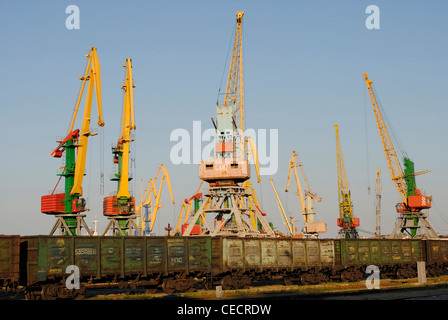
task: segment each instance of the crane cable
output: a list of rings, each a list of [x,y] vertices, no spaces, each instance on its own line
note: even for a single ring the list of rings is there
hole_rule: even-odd
[[[231,49],[233,46],[233,39],[236,31],[237,23],[238,22],[235,22],[234,26],[230,39],[227,53],[226,58],[223,69],[222,73],[219,87],[217,97],[217,103],[218,105],[219,96],[226,93],[221,93],[221,91],[223,80],[225,73],[229,56],[230,54]]]
[[[395,130],[389,118],[388,117],[386,112],[381,103],[379,95],[377,93],[373,83],[369,84],[371,85],[373,91],[379,108],[388,129],[390,133],[391,137],[394,142],[394,146],[396,146],[400,152],[403,158],[404,157],[408,157],[407,153],[404,148],[400,140],[398,135]]]
[[[368,131],[367,110],[367,102],[366,91],[364,87],[365,85],[364,77],[362,80],[362,89],[364,96],[364,110],[365,130],[365,136],[366,154],[366,158],[367,178],[367,183],[368,195],[370,195],[370,191],[371,191],[369,175],[370,171],[370,164],[369,159],[370,157],[369,152]]]

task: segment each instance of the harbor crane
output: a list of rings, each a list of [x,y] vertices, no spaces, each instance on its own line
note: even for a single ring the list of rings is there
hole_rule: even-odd
[[[334,125],[336,136],[336,147],[337,161],[338,183],[339,212],[339,217],[337,220],[337,224],[340,229],[338,233],[338,238],[359,238],[358,230],[356,229],[359,225],[359,218],[355,218],[353,214],[353,207],[351,197],[351,193],[349,189],[345,169],[343,158],[341,145],[339,135],[339,131],[338,124]]]
[[[130,144],[133,140],[131,136],[131,131],[136,129],[134,121],[134,104],[133,91],[134,87],[132,73],[132,60],[126,57],[126,62],[124,66],[126,69],[125,81],[122,87],[124,91],[121,130],[121,134],[115,147],[112,148],[113,157],[113,161],[118,167],[118,172],[113,176],[112,181],[117,181],[117,194],[104,198],[103,203],[103,215],[107,217],[110,221],[103,234],[105,236],[111,228],[114,234],[122,236],[131,234],[133,230],[139,231],[135,223],[135,198],[129,194],[129,181],[132,179],[129,173],[130,148]]]
[[[170,178],[168,172],[163,164],[161,164],[158,169],[156,176],[152,179],[149,180],[147,187],[142,195],[142,199],[140,204],[136,208],[136,215],[139,219],[138,225],[141,235],[151,235],[156,220],[157,214],[160,208],[163,208],[161,198],[163,186],[163,182],[166,181],[170,194],[173,205],[175,203],[172,191]],[[160,175],[161,181],[157,192],[156,183]]]
[[[244,134],[244,101],[243,78],[242,23],[244,12],[239,10],[236,14],[236,29],[231,60],[223,105],[216,105],[216,122],[212,121],[216,130],[216,138],[215,153],[213,159],[201,161],[199,165],[199,178],[209,183],[209,189],[200,207],[190,219],[183,233],[183,236],[198,235],[247,237],[245,236],[274,237],[275,235],[262,212],[256,205],[246,187],[241,184],[250,179],[251,174],[249,160],[245,152],[247,144],[250,139],[245,139]],[[257,223],[254,229],[252,222],[254,218]],[[256,159],[256,153],[252,152],[252,156]],[[212,220],[206,219],[211,216]]]
[[[104,126],[102,114],[101,77],[100,63],[98,57],[96,48],[92,47],[90,53],[86,55],[88,59],[85,71],[83,76],[79,78],[82,82],[80,90],[69,127],[67,136],[58,143],[58,147],[51,151],[51,156],[55,158],[60,158],[65,154],[65,162],[62,173],[58,174],[60,177],[52,193],[41,197],[41,212],[50,215],[55,215],[57,221],[50,233],[51,236],[59,227],[61,234],[73,236],[81,234],[81,229],[83,226],[89,235],[94,235],[88,227],[84,220],[85,215],[79,213],[86,211],[86,200],[82,198],[83,192],[82,186],[84,175],[89,137],[97,134],[90,131],[92,98],[95,92],[98,114],[98,126]],[[74,129],[74,126],[81,102],[85,87],[88,82],[87,93],[81,127],[81,129]],[[65,183],[65,193],[54,193],[62,177],[64,177]]]
[[[282,221],[286,229],[289,233],[292,236],[296,236],[296,230],[294,221],[294,217],[290,216],[290,220],[291,222],[288,221],[285,211],[279,197],[273,182],[273,178],[269,178],[274,192],[275,194],[281,215]]]
[[[381,181],[381,171],[377,167],[376,174],[376,178],[375,199],[375,218],[376,216],[375,222],[376,220],[375,227],[375,232],[374,232],[376,237],[381,237],[381,188],[382,190]]]
[[[289,167],[287,183],[286,187],[285,192],[289,192],[289,188],[291,177],[292,171],[294,171],[294,175],[296,182],[297,190],[297,194],[299,197],[299,201],[303,217],[304,223],[304,227],[301,232],[307,237],[314,238],[318,238],[320,233],[327,233],[327,228],[326,223],[321,221],[314,221],[317,214],[315,210],[313,201],[320,202],[322,201],[322,198],[317,196],[317,194],[312,192],[303,170],[303,166],[299,161],[297,153],[293,150],[289,163]],[[307,190],[303,191],[297,171],[297,167],[300,167],[301,172],[307,188]]]
[[[421,210],[431,208],[432,197],[427,195],[422,194],[421,190],[417,188],[415,176],[430,172],[427,170],[416,172],[414,170],[414,163],[403,151],[403,157],[404,171],[399,159],[385,122],[373,88],[373,81],[369,79],[367,73],[363,73],[369,94],[384,153],[391,178],[394,185],[401,197],[402,201],[396,205],[396,210],[398,215],[394,229],[388,237],[395,238],[399,238],[408,237],[415,238],[419,237],[424,238],[439,238],[429,223],[427,214]]]
[[[137,225],[140,231],[140,235],[149,235],[150,233],[149,227],[150,225],[151,212],[153,208],[153,201],[156,202],[157,193],[155,183],[153,179],[150,179],[145,190],[141,192],[141,199],[140,204],[136,208]]]

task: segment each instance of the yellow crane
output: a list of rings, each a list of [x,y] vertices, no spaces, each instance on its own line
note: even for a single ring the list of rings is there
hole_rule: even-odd
[[[290,217],[292,224],[288,221],[287,217],[282,204],[279,197],[273,182],[273,178],[269,178],[276,197],[279,208],[281,213],[282,221],[285,227],[291,236],[293,236],[296,234],[295,230],[294,221],[293,217]]]
[[[304,222],[304,227],[302,231],[305,236],[312,237],[314,238],[319,237],[319,233],[323,233],[327,232],[327,227],[325,222],[319,221],[315,221],[316,214],[314,206],[313,201],[321,202],[322,198],[317,196],[317,194],[312,192],[303,170],[303,166],[299,161],[297,153],[293,150],[289,163],[289,168],[286,188],[284,192],[289,192],[289,188],[291,177],[292,170],[294,173],[297,189],[297,195],[299,196],[299,200]],[[303,191],[297,171],[297,167],[300,167],[301,172],[307,188],[307,190]]]
[[[158,176],[162,169],[161,183],[160,181],[160,183],[157,195],[155,201],[154,209],[151,214],[150,225],[149,233],[150,231],[151,233],[156,219],[158,210],[163,207],[161,204],[161,197],[163,185],[163,183],[166,178],[166,183],[170,192],[171,200],[172,198],[172,203],[175,204],[175,202],[173,196],[169,175],[166,169],[163,164],[161,164],[156,175],[155,180],[156,180]]]
[[[163,207],[161,200],[162,191],[163,187],[163,182],[166,181],[170,194],[173,204],[175,204],[172,191],[170,178],[168,172],[163,164],[161,164],[158,169],[156,176],[154,178],[149,180],[147,187],[144,192],[140,205],[136,209],[136,215],[140,217],[140,229],[141,235],[150,235],[153,229],[159,209]],[[158,189],[156,187],[156,182],[159,177],[160,173],[162,173],[160,177],[161,181]],[[145,212],[142,210],[145,209]]]
[[[399,215],[394,229],[390,236],[393,237],[403,237],[405,232],[413,238],[416,236],[418,231],[422,231],[422,235],[428,238],[437,238],[438,236],[432,228],[427,220],[427,215],[420,210],[431,208],[432,196],[423,195],[416,185],[415,176],[430,172],[427,170],[416,172],[414,170],[414,163],[403,151],[403,161],[405,169],[403,170],[392,140],[385,122],[373,89],[373,81],[369,79],[367,73],[363,73],[366,83],[383,149],[390,175],[395,186],[403,201],[396,205],[396,210]]]
[[[115,196],[106,197],[103,202],[103,214],[109,218],[110,222],[106,229],[105,233],[112,227],[116,232],[117,235],[128,235],[132,228],[138,230],[134,222],[135,206],[135,198],[130,195],[129,188],[129,181],[132,179],[129,174],[130,142],[134,141],[131,137],[131,131],[136,129],[134,121],[134,105],[133,90],[134,88],[132,72],[132,60],[126,57],[126,62],[124,66],[126,70],[125,82],[122,87],[124,94],[122,115],[121,132],[116,147],[112,148],[113,158],[114,163],[118,165],[118,171],[111,180],[118,183],[118,190]]]
[[[339,232],[338,237],[350,238],[359,238],[358,232],[355,228],[359,226],[359,218],[354,218],[353,213],[353,207],[351,197],[351,193],[349,189],[347,180],[343,158],[341,145],[339,135],[338,124],[334,125],[336,136],[336,147],[337,161],[338,183],[339,211],[338,226],[341,228]]]
[[[201,181],[199,187],[193,196],[182,201],[180,213],[178,219],[177,225],[175,230],[174,235],[182,235],[184,230],[181,228],[187,228],[188,224],[189,217],[194,215],[199,208],[200,204],[202,200],[202,193],[200,193],[202,186],[204,181]],[[196,229],[192,229],[192,234],[196,234],[200,232],[200,228],[203,224],[206,216],[206,211],[203,216],[205,217],[198,220]],[[182,219],[184,219],[184,223],[182,225]],[[208,207],[203,208],[206,210]],[[184,215],[185,212],[185,217]]]
[[[376,193],[375,202],[375,209],[376,217],[375,236],[380,238],[381,234],[381,188],[382,190],[381,183],[381,172],[378,167],[376,173],[376,182],[375,195]]]
[[[85,106],[79,141],[77,149],[77,159],[75,169],[74,184],[70,195],[82,195],[82,183],[84,175],[87,151],[88,140],[89,136],[97,135],[90,132],[90,118],[93,92],[93,88],[95,88],[98,114],[98,126],[103,127],[104,123],[102,115],[101,77],[101,72],[99,60],[97,54],[96,48],[92,47],[91,52],[88,56],[89,58],[88,64],[84,77],[80,78],[83,81],[73,117],[70,127],[69,132],[72,132],[84,88],[86,81],[89,81]]]
[[[51,156],[57,158],[62,157],[65,151],[65,164],[57,184],[52,194],[41,197],[41,213],[54,214],[58,219],[50,234],[51,236],[58,227],[67,235],[80,235],[81,231],[81,226],[84,226],[90,235],[92,234],[83,219],[83,215],[77,214],[86,210],[86,206],[85,199],[81,198],[83,194],[82,186],[85,168],[88,143],[88,138],[97,134],[90,131],[91,113],[91,108],[94,92],[95,91],[98,114],[98,126],[104,126],[102,114],[101,79],[101,70],[96,48],[92,47],[90,53],[86,55],[88,59],[84,75],[79,78],[82,82],[80,90],[69,127],[67,136],[62,141],[58,141],[58,147],[51,152]],[[73,130],[87,81],[88,85],[81,130]],[[53,193],[62,177],[65,177],[65,192],[58,194]]]

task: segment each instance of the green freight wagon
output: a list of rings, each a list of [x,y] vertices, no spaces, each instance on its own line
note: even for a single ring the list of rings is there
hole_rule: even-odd
[[[397,239],[341,239],[336,242],[336,251],[340,258],[340,268],[339,272],[343,281],[357,281],[363,279],[365,275],[366,266],[373,265],[379,268],[381,277],[391,277],[406,278],[416,276],[416,265],[417,261],[425,261],[425,247],[423,242],[419,240]]]
[[[15,290],[17,288],[19,281],[19,273],[20,251],[20,236],[16,235],[0,235],[0,291],[4,291],[7,292]]]
[[[184,291],[194,287],[199,283],[205,283],[211,269],[211,245],[210,238],[200,237],[188,238],[166,237],[120,237],[106,236],[98,237],[66,236],[29,236],[21,238],[20,248],[22,259],[21,264],[20,283],[27,288],[27,298],[31,299],[82,298],[85,294],[85,289],[91,287],[117,287],[121,288],[142,286],[151,291],[162,288],[165,292]],[[79,288],[69,288],[70,284],[75,284],[74,279],[75,275],[79,275]],[[76,269],[78,273],[72,272]]]
[[[222,285],[224,289],[239,288],[246,286],[253,281],[276,279],[282,279],[287,283],[299,282],[304,283],[315,283],[326,281],[331,274],[335,264],[334,240],[311,240],[287,238],[272,239],[220,237],[212,239],[212,272],[214,283]]]
[[[444,239],[436,240],[430,239],[432,240],[425,240],[426,244],[426,269],[429,276],[440,276],[443,272],[448,266],[448,239]]]

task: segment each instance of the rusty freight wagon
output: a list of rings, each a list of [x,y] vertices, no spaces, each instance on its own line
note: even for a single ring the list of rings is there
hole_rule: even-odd
[[[224,289],[240,288],[248,285],[253,281],[276,279],[283,279],[287,284],[299,281],[303,283],[315,283],[326,281],[331,275],[335,265],[334,240],[310,240],[289,238],[269,239],[254,238],[250,239],[234,238],[212,238],[212,275],[214,284],[220,283]]]
[[[440,276],[447,267],[448,269],[448,239],[439,240],[424,240],[426,243],[426,269],[429,276]]]
[[[17,288],[19,280],[19,273],[20,251],[20,236],[16,235],[0,235],[0,291],[4,291],[7,292],[15,290]]]
[[[362,280],[365,275],[366,266],[373,265],[378,267],[382,277],[391,277],[406,278],[415,277],[417,273],[417,261],[424,261],[426,258],[426,250],[424,241],[419,240],[401,239],[342,239],[334,243],[336,244],[335,249],[338,257],[341,257],[337,264],[341,266],[339,272],[342,281],[355,281]]]
[[[99,286],[104,287],[133,287],[142,286],[150,290],[162,288],[167,292],[184,291],[197,285],[198,279],[206,278],[210,274],[211,256],[210,238],[138,237],[112,237],[28,236],[21,238],[21,283],[26,289],[26,295],[28,299],[83,298],[86,288]],[[69,289],[67,284],[75,267],[79,272],[80,289]]]

